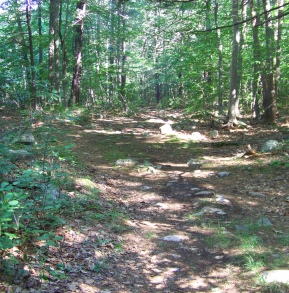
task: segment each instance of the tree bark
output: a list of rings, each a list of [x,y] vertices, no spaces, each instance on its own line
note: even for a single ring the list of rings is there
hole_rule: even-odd
[[[35,64],[34,59],[34,53],[33,42],[31,24],[31,5],[30,0],[26,0],[26,19],[28,34],[29,43],[30,63],[31,68],[30,71],[31,72],[30,89],[31,101],[33,105],[33,109],[36,110],[38,109],[37,93],[36,80]]]
[[[222,91],[223,85],[222,79],[223,77],[223,66],[222,62],[223,58],[223,46],[221,36],[221,30],[219,29],[217,29],[218,45],[218,91],[217,89],[218,97],[218,102],[219,112],[223,112],[223,98],[222,94],[223,90]],[[215,1],[214,12],[214,16],[215,26],[218,27],[218,13],[219,7],[218,0]]]
[[[69,7],[70,1],[66,1],[66,9],[64,26],[63,33],[61,26],[62,22],[63,10],[63,2],[64,1],[60,0],[60,5],[59,10],[60,8],[59,19],[59,35],[61,46],[62,62],[62,66],[61,73],[62,71],[61,83],[62,91],[63,103],[66,108],[68,106],[67,89],[67,52],[66,48],[67,30],[68,25]]]
[[[275,122],[276,116],[276,94],[274,86],[274,76],[273,67],[274,59],[273,61],[274,43],[274,32],[272,23],[269,19],[271,16],[270,12],[265,12],[270,10],[270,0],[263,0],[263,4],[265,24],[265,29],[266,39],[265,43],[266,51],[266,61],[263,65],[263,71],[261,76],[263,96],[263,105],[264,113],[263,117],[266,122],[271,123]]]
[[[260,73],[260,64],[259,66],[261,59],[261,50],[259,38],[259,29],[258,31],[260,20],[259,12],[260,6],[260,0],[255,0],[257,1],[251,0],[250,3],[252,22],[252,26],[253,26],[252,30],[253,36],[253,59],[254,63],[253,68],[252,92],[253,104],[254,116],[257,121],[260,117],[259,99],[258,96],[258,88]],[[258,12],[255,11],[257,10]]]
[[[239,113],[239,108],[238,85],[238,67],[239,47],[240,35],[238,21],[238,0],[232,0],[232,12],[234,28],[232,47],[231,65],[230,78],[230,89],[229,93],[228,114],[228,128],[238,124],[237,118]]]
[[[60,71],[59,48],[59,7],[60,5],[59,0],[50,0],[50,11],[49,34],[49,38],[50,42],[49,46],[48,67],[49,73],[48,71],[48,76],[50,84],[50,89],[51,97],[53,100],[53,95],[56,93],[58,96],[59,103],[60,101]]]
[[[82,56],[83,38],[84,24],[84,20],[86,8],[86,2],[84,1],[79,1],[76,6],[77,14],[75,21],[75,60],[76,62],[73,75],[72,82],[70,100],[69,106],[73,106],[80,103],[80,90],[82,71]]]

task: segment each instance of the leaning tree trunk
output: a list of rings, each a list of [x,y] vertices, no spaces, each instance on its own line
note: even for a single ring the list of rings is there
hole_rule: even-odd
[[[77,10],[77,15],[75,21],[75,59],[76,63],[75,66],[72,80],[71,93],[70,97],[69,106],[72,106],[76,104],[79,104],[80,100],[80,89],[82,70],[82,55],[83,39],[84,21],[86,6],[86,2],[85,3],[84,0],[77,2],[76,8]]]
[[[238,124],[237,118],[239,113],[239,108],[238,85],[238,69],[239,47],[239,41],[240,35],[238,21],[238,0],[232,0],[232,14],[233,18],[234,30],[232,46],[231,68],[230,75],[230,89],[229,93],[228,114],[228,122],[226,126],[231,127]]]

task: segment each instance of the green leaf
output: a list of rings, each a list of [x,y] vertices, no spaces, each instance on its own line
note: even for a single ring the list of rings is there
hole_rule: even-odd
[[[7,233],[4,233],[5,235],[9,237],[9,239],[14,239],[19,237],[15,234],[9,233],[5,232]]]
[[[7,193],[4,198],[5,201],[8,201],[13,198],[13,193]]]
[[[18,205],[19,201],[15,200],[11,200],[13,201],[9,201],[8,204],[12,206],[14,206]]]
[[[50,238],[50,235],[48,234],[44,234],[40,236],[39,235],[38,240],[46,240]]]
[[[58,245],[55,241],[51,240],[46,242],[48,243],[47,244],[48,246],[59,247],[59,243]]]
[[[3,188],[7,186],[8,184],[9,186],[9,182],[2,182],[1,184],[1,188]]]

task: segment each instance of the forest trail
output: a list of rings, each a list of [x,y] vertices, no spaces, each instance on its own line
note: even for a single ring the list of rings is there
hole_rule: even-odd
[[[249,144],[259,151],[264,142],[270,139],[280,140],[289,127],[280,125],[278,132],[271,126],[256,125],[246,128],[237,128],[230,131],[220,129],[216,139],[209,138],[209,123],[204,123],[196,117],[185,115],[179,111],[167,111],[146,109],[132,117],[99,116],[93,115],[84,121],[58,118],[52,122],[57,134],[56,143],[60,145],[75,143],[68,166],[74,183],[70,190],[63,190],[71,198],[70,215],[65,225],[57,230],[57,235],[64,236],[59,247],[50,247],[45,263],[60,274],[55,277],[50,277],[38,286],[27,279],[26,284],[8,292],[42,292],[53,293],[79,292],[90,293],[217,292],[227,293],[248,292],[267,292],[258,280],[258,276],[267,269],[285,267],[289,260],[288,241],[289,212],[288,183],[288,159],[283,150],[267,155],[243,157]],[[171,135],[160,134],[160,126],[170,123],[174,131]]]
[[[109,117],[92,120],[89,125],[69,127],[70,131],[66,135],[66,139],[72,139],[76,144],[74,151],[80,164],[84,166],[84,177],[89,176],[100,191],[100,205],[106,208],[111,220],[110,225],[100,221],[93,225],[89,224],[82,215],[77,215],[70,230],[66,232],[64,243],[72,243],[63,248],[68,255],[75,254],[75,249],[79,250],[80,259],[75,258],[74,263],[77,272],[70,274],[69,279],[62,282],[66,289],[58,292],[229,292],[260,292],[255,282],[256,278],[250,270],[246,271],[243,263],[248,254],[237,245],[236,226],[241,228],[255,223],[258,219],[268,213],[273,201],[277,207],[283,204],[275,195],[285,193],[288,174],[284,177],[284,169],[277,168],[274,174],[254,172],[256,160],[241,159],[241,154],[245,152],[247,143],[259,144],[268,138],[276,137],[276,133],[269,130],[259,131],[251,128],[229,132],[221,130],[218,138],[213,140],[208,137],[208,126],[186,118],[176,111],[147,111],[132,118],[119,117],[115,118]],[[286,209],[286,217],[281,211],[274,213],[274,229],[284,229],[288,223],[288,214]],[[261,231],[256,232],[265,244],[271,246],[274,238],[274,231]],[[179,128],[173,135],[161,135],[158,127],[168,122],[172,123],[173,128]],[[272,196],[264,198],[248,196],[251,191],[264,192]],[[274,179],[281,177],[285,179],[284,186],[280,185],[276,190]],[[192,141],[191,134],[198,132],[202,135],[202,140]],[[187,166],[189,160],[196,160],[201,165]],[[136,162],[131,166],[122,166],[125,160]],[[263,157],[263,163],[271,158]],[[276,217],[280,217],[281,221],[276,221]]]

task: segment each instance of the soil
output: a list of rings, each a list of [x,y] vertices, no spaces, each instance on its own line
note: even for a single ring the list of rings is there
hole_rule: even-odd
[[[35,268],[28,280],[17,285],[2,285],[3,292],[68,292],[103,293],[116,292],[120,293],[135,292],[143,293],[156,292],[261,292],[262,286],[256,282],[257,273],[245,267],[246,254],[236,242],[237,226],[250,227],[266,216],[272,222],[272,226],[255,228],[254,233],[263,243],[254,253],[261,253],[263,248],[268,250],[267,263],[277,255],[288,255],[289,248],[280,245],[279,235],[288,235],[289,214],[288,191],[288,150],[280,149],[271,153],[260,153],[261,145],[271,138],[280,141],[288,134],[288,124],[284,121],[275,126],[257,124],[250,126],[249,120],[246,127],[231,129],[218,128],[218,138],[209,138],[210,123],[185,114],[180,111],[159,111],[147,109],[133,117],[93,116],[84,125],[65,120],[54,121],[54,127],[63,131],[58,137],[59,142],[75,142],[73,152],[76,158],[78,172],[74,187],[69,193],[72,198],[86,189],[81,180],[88,177],[100,192],[96,201],[104,213],[105,220],[98,214],[94,216],[88,211],[77,211],[74,218],[67,219],[67,224],[56,232],[64,238],[59,248],[51,249],[46,263],[53,267],[61,262],[66,268],[65,278],[50,278],[40,284],[32,282],[34,276],[36,280],[38,272]],[[175,132],[171,135],[161,134],[159,127],[169,121]],[[132,166],[117,164],[119,159],[134,159]],[[257,153],[245,155],[248,143]],[[220,209],[203,213],[205,207]],[[187,164],[190,159],[198,163],[192,166]],[[175,236],[174,241],[168,241],[166,236]],[[219,172],[228,172],[227,176],[218,176]],[[265,264],[258,273],[268,269]],[[266,196],[257,195],[251,192],[261,193]],[[192,141],[192,136],[199,137]],[[226,200],[217,201],[220,197]]]

